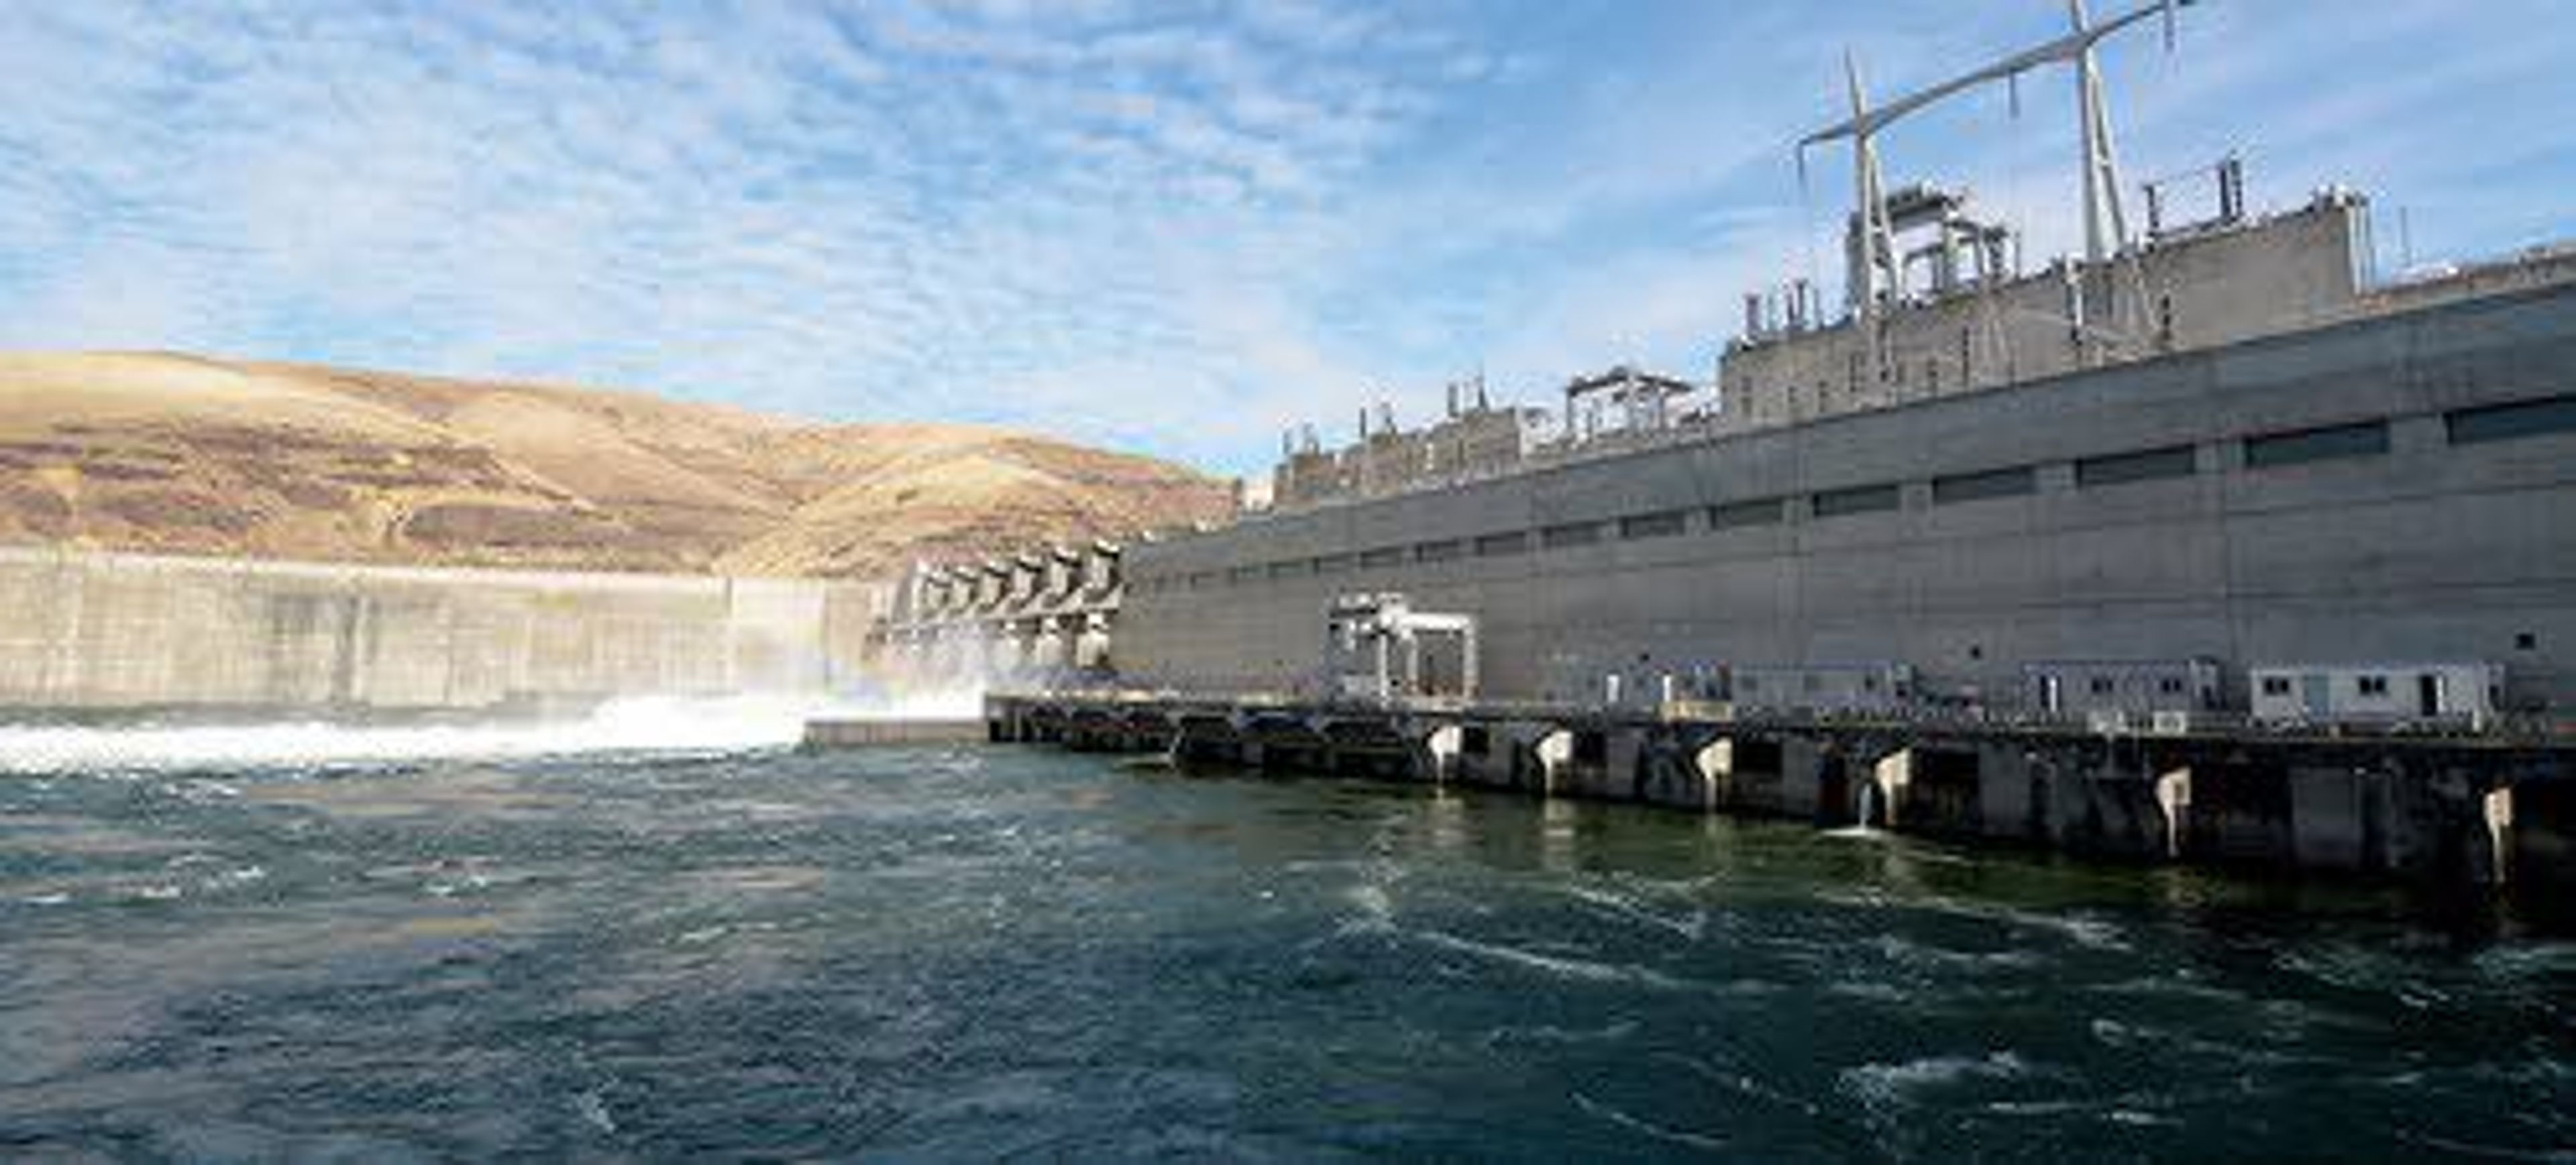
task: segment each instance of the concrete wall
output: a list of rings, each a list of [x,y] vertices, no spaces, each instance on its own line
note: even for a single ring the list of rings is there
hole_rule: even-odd
[[[869,624],[883,611],[886,588],[873,584],[709,577],[387,568],[0,548],[0,713],[134,709],[422,711],[572,704],[623,694],[710,694],[749,691],[819,691],[854,680]]]
[[[1398,590],[1426,608],[1481,616],[1487,693],[1499,698],[1595,693],[1603,671],[1688,673],[1695,664],[1910,663],[1927,690],[1995,699],[2024,689],[2023,664],[2056,660],[2216,660],[2227,670],[2230,706],[2243,707],[2244,668],[2265,662],[2491,661],[2509,669],[2508,704],[2576,707],[2576,432],[2466,445],[2450,440],[2446,417],[2481,405],[2576,395],[2576,286],[2562,286],[2093,372],[1551,469],[1451,490],[1253,520],[1221,531],[1131,547],[1117,655],[1136,679],[1198,689],[1289,689],[1313,679],[1325,605],[1335,594]],[[2247,439],[2351,421],[2387,423],[2386,452],[2296,465],[2249,467]],[[2172,446],[2191,450],[2188,475],[2116,485],[2078,482],[2085,459]],[[1938,504],[1933,482],[1948,475],[2028,468],[2029,493]],[[1416,546],[1531,531],[1526,550],[1421,560]],[[1896,509],[1821,516],[1819,494],[1894,484]],[[1623,537],[1620,518],[1679,511],[1688,519],[1679,535]],[[1534,532],[1570,523],[1599,523],[1598,541],[1549,549]],[[1730,526],[1717,515],[1754,501],[1779,507],[1771,524]]]
[[[1987,293],[1963,293],[1884,316],[1877,325],[1884,374],[1868,365],[1868,336],[1854,323],[1740,341],[1726,354],[1721,387],[1727,426],[1764,427],[2045,377],[2156,352],[2196,350],[2311,326],[2352,306],[2361,296],[2359,249],[2365,206],[2346,196],[2326,196],[2302,210],[2243,228],[2151,246],[2110,269],[2072,265],[2001,284]],[[2073,328],[2070,304],[2081,301],[2088,328]]]
[[[1444,483],[1481,478],[1507,472],[1522,463],[1543,413],[1538,409],[1477,405],[1453,412],[1423,429],[1372,432],[1361,443],[1335,450],[1291,450],[1272,474],[1271,504],[1284,511],[1337,498],[1375,496]]]

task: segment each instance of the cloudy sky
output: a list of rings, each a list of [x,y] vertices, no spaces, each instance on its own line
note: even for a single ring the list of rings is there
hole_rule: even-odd
[[[169,349],[613,384],[822,418],[989,420],[1149,450],[1235,473],[1265,464],[1289,422],[1346,430],[1359,402],[1386,396],[1417,420],[1437,407],[1443,381],[1483,369],[1499,393],[1538,400],[1569,376],[1625,360],[1704,378],[1747,289],[1829,269],[1848,176],[1841,155],[1816,156],[1803,186],[1787,142],[1835,116],[1845,46],[1886,93],[2064,29],[2054,0],[1547,0],[1416,0],[1355,4],[1031,0],[531,5],[512,1],[140,4],[0,0],[0,347]],[[2393,263],[2402,205],[2419,259],[2468,257],[2576,234],[2576,0],[2207,0],[2186,13],[2174,55],[2150,29],[2109,51],[2124,161],[2138,178],[2242,151],[2258,204],[2290,205],[2328,181],[2373,190]],[[2028,229],[2034,256],[2071,245],[2071,83],[2053,72],[1921,119],[1888,143],[1890,177],[1959,180]]]

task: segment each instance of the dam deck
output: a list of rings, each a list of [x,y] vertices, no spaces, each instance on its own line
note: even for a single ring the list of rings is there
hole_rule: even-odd
[[[1724,708],[1684,705],[1653,709],[1522,703],[1356,704],[1130,693],[997,694],[986,699],[986,738],[1091,751],[1164,753],[1176,766],[1446,784],[1666,806],[1690,811],[1777,817],[2138,861],[2239,865],[2498,886],[2548,895],[2576,884],[2576,737],[2538,724],[2476,733],[2305,731],[2206,718],[2153,725],[1848,716],[1733,716]]]

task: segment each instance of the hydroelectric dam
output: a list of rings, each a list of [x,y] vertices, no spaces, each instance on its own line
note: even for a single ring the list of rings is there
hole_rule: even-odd
[[[1302,425],[1284,433],[1277,468],[1232,521],[1122,546],[1111,591],[1082,609],[1078,639],[1052,609],[1077,591],[1069,555],[925,564],[898,588],[870,642],[887,671],[938,670],[945,661],[1076,657],[1078,677],[989,701],[990,738],[1165,754],[1173,762],[1485,785],[1873,826],[2159,861],[2202,861],[2513,886],[2563,900],[2576,825],[2576,246],[2547,242],[2471,263],[2385,270],[2370,195],[2332,183],[2275,209],[2253,205],[2244,159],[2232,153],[2142,185],[2136,222],[2113,150],[2097,45],[2181,6],[2144,4],[2046,41],[1910,93],[1873,100],[1852,72],[1849,115],[1797,144],[1852,149],[1839,314],[1813,276],[1753,294],[1705,379],[1620,365],[1564,383],[1561,409],[1496,403],[1482,377],[1450,384],[1436,419],[1408,428],[1382,400],[1336,448]],[[2021,227],[1992,218],[1963,185],[1888,179],[1880,146],[1917,110],[2059,68],[2077,74],[2083,251],[2027,263]]]

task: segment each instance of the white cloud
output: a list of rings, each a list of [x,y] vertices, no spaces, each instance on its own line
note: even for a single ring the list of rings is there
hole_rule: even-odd
[[[1365,399],[1431,388],[1480,364],[1531,397],[1575,371],[1630,358],[1702,376],[1745,288],[1798,272],[1841,213],[1839,158],[1824,156],[1803,207],[1785,142],[1834,110],[1832,65],[1842,43],[1858,42],[1881,89],[1924,82],[1979,54],[2052,29],[2047,11],[1907,5],[1826,14],[1805,3],[1497,7],[1425,0],[1398,9],[1277,0],[1220,8],[1205,0],[891,0],[859,6],[752,0],[704,9],[306,3],[224,10],[103,2],[22,7],[0,53],[0,339],[11,347],[174,347],[449,371],[596,380],[841,419],[952,416],[1003,421],[1250,470],[1286,424],[1342,421]],[[2536,192],[2571,176],[2556,112],[2576,103],[2547,43],[2466,22],[2436,0],[2392,0],[2323,28],[2283,6],[2200,5],[2174,64],[2142,47],[2113,57],[2132,158],[2195,161],[2241,124],[2290,183],[2343,176],[2414,185],[2441,203],[2444,242],[2515,241],[2568,220]],[[2058,79],[2025,86],[2025,121],[2005,123],[1992,102],[1943,116],[1890,146],[1897,162],[1965,173],[2007,207],[2042,220],[2065,173]],[[2499,152],[2533,159],[2520,187],[2460,164]]]

